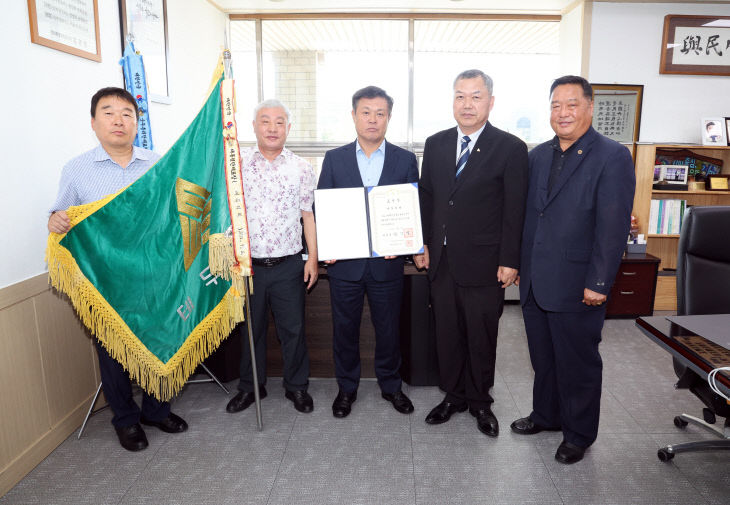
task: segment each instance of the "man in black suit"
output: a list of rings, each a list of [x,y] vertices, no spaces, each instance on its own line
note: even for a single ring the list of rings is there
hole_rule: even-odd
[[[409,398],[402,392],[399,371],[401,363],[399,321],[403,283],[403,257],[392,257],[343,260],[326,260],[330,287],[333,324],[333,352],[339,391],[332,407],[334,417],[343,418],[350,414],[352,405],[356,400],[361,368],[359,350],[359,332],[365,295],[367,295],[376,338],[374,367],[383,398],[391,402],[397,411],[406,414],[413,412],[413,406]],[[381,88],[369,86],[356,92],[352,99],[352,114],[357,134],[357,141],[326,152],[317,189],[361,187],[418,182],[418,170],[415,155],[386,141],[385,136],[394,101]]]
[[[528,436],[546,430],[563,431],[563,439],[554,458],[565,465],[582,460],[586,449],[595,441],[598,431],[602,376],[602,364],[599,347],[606,310],[605,303],[617,273],[629,231],[635,184],[634,167],[630,152],[622,145],[596,132],[591,126],[593,109],[592,87],[583,77],[565,76],[554,81],[550,89],[551,125],[556,134],[554,138],[534,148],[529,155],[530,175],[523,236],[520,280],[520,294],[531,360],[535,372],[533,392],[533,410],[529,416],[512,422],[511,430]]]
[[[527,147],[519,138],[493,127],[487,120],[494,103],[491,78],[479,70],[468,70],[458,75],[454,83],[453,113],[458,126],[435,134],[426,140],[419,188],[425,247],[424,254],[413,256],[417,267],[429,269],[440,373],[440,387],[446,394],[444,400],[427,415],[426,423],[439,424],[448,421],[453,413],[468,410],[476,418],[479,430],[489,436],[498,436],[498,422],[491,410],[492,397],[489,392],[494,383],[498,323],[504,303],[504,289],[517,279],[527,179]]]

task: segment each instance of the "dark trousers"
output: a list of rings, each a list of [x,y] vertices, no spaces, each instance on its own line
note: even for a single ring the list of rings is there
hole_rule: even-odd
[[[333,326],[333,354],[338,385],[343,392],[352,393],[358,389],[361,373],[361,365],[359,347],[360,327],[365,294],[367,297],[376,339],[374,362],[375,374],[382,392],[390,394],[401,389],[402,383],[399,371],[401,363],[399,321],[403,286],[402,275],[394,280],[380,281],[374,280],[367,265],[365,273],[360,281],[350,281],[329,277]]]
[[[161,402],[148,394],[143,392],[141,411],[133,399],[131,382],[129,376],[120,363],[113,359],[98,341],[95,341],[98,357],[103,391],[106,399],[110,406],[113,413],[112,424],[120,428],[130,426],[139,422],[141,416],[153,421],[161,421],[168,417],[170,410],[170,402]]]
[[[602,377],[602,360],[598,350],[605,316],[605,305],[586,312],[548,312],[538,306],[531,289],[523,308],[523,314],[532,366],[535,372],[533,391],[533,411],[529,416],[536,424],[547,427],[561,427],[566,441],[582,447],[588,447],[595,441],[598,432]]]
[[[285,389],[291,391],[306,390],[308,386],[309,370],[309,361],[304,330],[304,305],[305,287],[303,279],[303,262],[300,254],[295,254],[279,264],[272,267],[254,266],[253,287],[250,310],[258,379],[260,385],[266,385],[266,346],[268,323],[268,307],[272,311],[278,339],[281,345],[283,362],[283,384]],[[247,328],[245,321],[238,327],[241,334],[242,352],[238,390],[245,392],[253,392],[253,376]]]
[[[456,283],[450,272],[446,246],[442,252],[438,267],[431,284],[431,300],[434,313],[441,388],[446,394],[445,400],[454,403],[461,403],[465,401],[474,409],[486,408],[494,401],[489,392],[494,383],[498,327],[504,304],[504,290],[496,281],[495,270],[495,284],[490,286],[462,286]]]

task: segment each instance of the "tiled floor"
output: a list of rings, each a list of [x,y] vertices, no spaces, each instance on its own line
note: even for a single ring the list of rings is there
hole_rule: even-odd
[[[312,379],[310,389],[316,405],[312,414],[298,414],[284,397],[280,379],[269,379],[269,396],[263,401],[264,431],[257,431],[254,408],[234,415],[224,412],[228,398],[215,384],[188,385],[172,407],[189,422],[191,430],[181,435],[170,435],[148,428],[149,448],[141,453],[129,453],[118,446],[108,410],[94,416],[80,441],[74,434],[1,500],[0,505],[63,504],[443,504],[730,504],[730,453],[682,453],[669,463],[660,463],[655,453],[661,445],[709,437],[696,428],[676,429],[671,419],[682,411],[699,414],[702,405],[687,390],[673,390],[674,378],[670,356],[640,333],[631,320],[607,320],[601,349],[605,365],[600,436],[581,463],[570,466],[559,465],[553,458],[561,433],[543,433],[528,437],[511,434],[510,421],[530,413],[532,376],[519,307],[510,304],[503,315],[498,353],[494,411],[501,423],[501,435],[493,440],[479,433],[469,413],[457,414],[445,425],[429,426],[423,422],[428,411],[443,398],[437,387],[403,387],[417,408],[411,416],[400,415],[381,398],[375,381],[363,381],[352,414],[344,420],[332,418],[330,406],[338,388],[332,379]]]

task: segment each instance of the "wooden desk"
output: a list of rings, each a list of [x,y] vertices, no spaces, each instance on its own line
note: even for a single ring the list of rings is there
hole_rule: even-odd
[[[730,362],[730,351],[668,320],[664,316],[638,317],[636,324],[642,332],[671,354],[683,364],[687,366],[701,377],[706,378],[709,372],[718,367],[727,366]],[[717,374],[718,384],[725,394],[730,396],[730,378],[722,374]]]
[[[660,460],[666,462],[674,458],[675,454],[683,452],[715,450],[730,451],[730,432],[715,426],[715,411],[719,415],[728,417],[728,410],[726,402],[701,382],[706,381],[709,374],[713,369],[730,364],[730,350],[714,343],[693,332],[673,323],[661,316],[655,317],[643,317],[636,320],[636,325],[650,338],[671,354],[680,364],[689,368],[695,374],[682,374],[681,383],[688,376],[688,383],[680,387],[688,388],[708,405],[712,405],[712,409],[704,409],[703,414],[704,420],[684,413],[675,417],[674,422],[676,427],[683,428],[691,424],[714,434],[719,440],[704,440],[666,446],[659,449],[657,455]],[[730,396],[730,377],[719,372],[716,376],[718,387],[726,396]]]
[[[425,272],[420,272],[412,265],[406,264],[404,271],[404,288],[401,309],[401,351],[403,362],[400,374],[409,385],[438,385],[438,374],[435,346],[435,337],[431,323],[431,312],[429,302],[429,284]],[[310,377],[334,377],[334,365],[332,357],[332,323],[328,276],[325,268],[321,268],[317,283],[305,298],[305,331],[310,361]],[[205,361],[206,366],[224,382],[238,378],[242,340],[236,331],[222,343],[219,349]],[[375,378],[374,369],[375,334],[366,297],[364,305],[360,331],[360,353],[363,378]],[[267,339],[267,376],[281,376],[283,366],[280,347],[270,312]]]

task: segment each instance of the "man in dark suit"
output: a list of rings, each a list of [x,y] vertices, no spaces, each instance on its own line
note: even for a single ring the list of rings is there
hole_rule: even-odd
[[[334,417],[345,418],[351,411],[351,406],[355,402],[360,378],[359,331],[365,294],[367,296],[376,338],[374,367],[383,398],[391,402],[397,411],[406,414],[413,412],[411,400],[402,392],[399,370],[401,364],[399,322],[403,282],[403,257],[392,257],[343,260],[326,260],[330,286],[333,326],[333,352],[339,391],[332,407]],[[418,170],[415,155],[386,141],[385,136],[392,110],[393,100],[384,90],[374,86],[369,86],[356,92],[352,99],[352,114],[357,134],[357,141],[327,152],[323,161],[318,189],[361,187],[418,182]]]
[[[529,186],[521,254],[520,294],[531,360],[535,372],[533,391],[533,411],[528,417],[517,420],[510,426],[515,433],[528,435],[547,430],[563,431],[564,438],[554,458],[565,465],[582,460],[585,451],[597,438],[603,367],[598,345],[606,312],[605,303],[618,269],[629,231],[635,184],[633,161],[627,148],[598,133],[591,127],[593,109],[592,88],[583,77],[565,76],[554,81],[551,87],[551,125],[557,136],[530,151]]]
[[[527,175],[527,147],[519,138],[493,127],[487,120],[494,103],[491,78],[479,70],[467,70],[455,79],[453,111],[458,126],[435,134],[426,140],[419,188],[425,247],[425,254],[413,256],[417,266],[428,268],[431,282],[431,299],[434,313],[441,388],[447,395],[426,417],[427,424],[438,424],[448,421],[453,413],[468,410],[476,418],[479,430],[489,436],[498,436],[498,422],[491,410],[492,398],[489,392],[494,383],[498,323],[504,303],[504,288],[512,284],[517,277]]]

